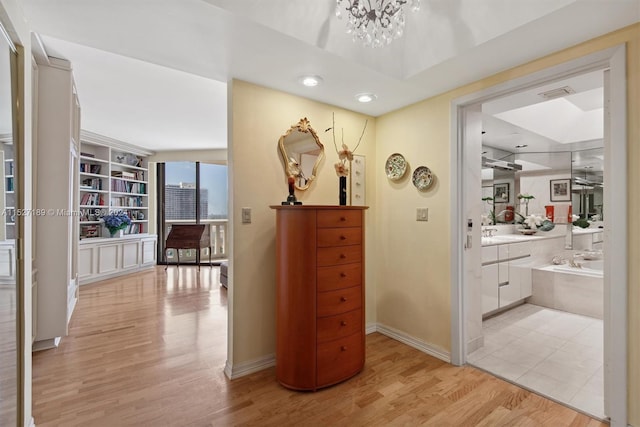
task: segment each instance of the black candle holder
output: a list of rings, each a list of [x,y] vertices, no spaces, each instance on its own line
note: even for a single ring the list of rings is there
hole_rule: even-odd
[[[292,175],[288,179],[288,186],[289,194],[286,201],[281,202],[281,205],[302,205],[302,202],[297,200],[294,193],[295,189],[294,182],[295,184],[295,179]]]

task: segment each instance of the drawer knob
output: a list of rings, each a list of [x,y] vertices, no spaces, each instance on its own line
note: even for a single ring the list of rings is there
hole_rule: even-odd
[[[346,257],[346,255],[342,253],[341,252],[340,257],[341,259],[345,259]]]
[[[343,296],[340,298],[341,303],[342,302],[346,302],[347,300],[347,298]]]
[[[341,272],[340,275],[340,277],[345,278],[347,277],[347,274],[343,272]]]
[[[341,218],[340,216],[340,221],[344,222],[345,220],[346,222],[346,217],[342,216]]]
[[[340,236],[340,240],[346,240],[346,236],[342,235]]]
[[[343,327],[347,325],[347,322],[343,320],[340,324],[342,325],[340,326],[344,326]]]
[[[347,347],[345,346],[341,346],[341,351],[347,351]]]

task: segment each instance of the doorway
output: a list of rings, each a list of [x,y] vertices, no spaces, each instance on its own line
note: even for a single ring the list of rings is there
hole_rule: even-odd
[[[533,87],[598,70],[608,70],[609,77],[605,83],[605,96],[610,100],[608,105],[611,124],[605,125],[604,134],[605,183],[622,195],[626,192],[626,171],[623,165],[626,151],[625,70],[625,58],[624,47],[619,47],[588,56],[454,101],[452,105],[452,122],[453,154],[454,185],[457,190],[454,206],[457,218],[452,228],[452,236],[457,236],[452,275],[456,284],[452,290],[452,361],[463,365],[467,360],[467,353],[482,346],[481,322],[482,312],[473,302],[479,298],[477,289],[482,278],[480,271],[481,234],[479,224],[482,206],[478,201],[482,199],[480,188],[473,190],[466,183],[467,176],[474,175],[480,180],[481,136],[479,104]],[[626,239],[624,227],[626,220],[626,200],[607,191],[603,202],[611,216],[605,217],[603,233],[605,259],[604,266],[604,390],[606,415],[610,416],[612,425],[626,425]],[[500,193],[506,200],[508,195]]]
[[[217,263],[227,258],[227,225],[228,221],[227,192],[227,166],[193,161],[176,161],[157,164],[158,236],[158,264],[207,264],[211,261]],[[206,233],[209,237],[210,246],[200,250],[192,249],[165,249],[164,244],[173,224],[201,224],[206,226]]]

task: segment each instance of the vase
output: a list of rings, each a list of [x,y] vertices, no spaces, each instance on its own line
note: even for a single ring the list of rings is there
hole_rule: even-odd
[[[112,230],[114,231],[109,230],[110,236],[112,238],[116,238],[123,237],[123,230],[121,229],[117,230]]]
[[[545,208],[545,215],[549,221],[554,222],[554,206],[552,205],[546,205]]]
[[[339,205],[343,206],[347,204],[347,191],[346,189],[347,177],[343,176],[339,176]]]
[[[505,222],[509,222],[508,223],[514,220],[514,214],[515,216],[514,207],[512,206],[507,206],[506,209],[504,216]]]

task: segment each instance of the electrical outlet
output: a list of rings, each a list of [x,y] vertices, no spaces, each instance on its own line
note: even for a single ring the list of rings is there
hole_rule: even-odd
[[[242,208],[241,212],[242,216],[242,223],[248,224],[251,223],[251,208]]]
[[[419,221],[428,221],[428,208],[417,208],[417,215],[416,220]]]

